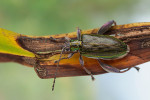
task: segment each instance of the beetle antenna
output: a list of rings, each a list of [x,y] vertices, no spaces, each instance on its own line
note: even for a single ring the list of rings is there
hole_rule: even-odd
[[[63,48],[60,55],[59,60],[57,62],[56,72],[55,73],[53,83],[52,88],[52,92],[54,89],[56,78],[56,76],[58,71],[59,63],[61,59],[61,57],[63,53],[63,52],[67,46],[63,47]]]

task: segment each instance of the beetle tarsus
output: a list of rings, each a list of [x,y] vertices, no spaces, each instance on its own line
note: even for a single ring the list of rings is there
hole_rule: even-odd
[[[123,73],[131,69],[132,68],[125,69],[127,70],[122,71],[119,69],[106,64],[100,61],[100,59],[97,59],[99,63],[104,70],[108,72],[119,73]]]
[[[138,67],[134,67],[139,73],[140,69],[139,67]]]
[[[84,66],[84,62],[82,57],[81,54],[79,60],[81,65],[87,74],[91,75],[91,78],[94,82],[95,79],[92,73],[85,67]]]
[[[95,79],[93,75],[91,77],[93,82]]]
[[[58,42],[55,38],[51,37],[49,39],[54,42]]]
[[[52,91],[54,91],[54,88],[56,79],[55,77],[53,83],[52,87]]]
[[[77,29],[77,38],[80,42],[81,40],[81,28],[80,30],[78,26]]]
[[[114,20],[110,20],[112,21],[109,21],[102,26],[97,33],[101,35],[102,35],[110,29],[113,23],[116,27],[116,22]]]

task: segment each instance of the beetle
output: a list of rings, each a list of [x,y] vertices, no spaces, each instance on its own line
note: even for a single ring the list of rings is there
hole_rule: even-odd
[[[123,71],[110,65],[103,63],[100,59],[106,60],[110,60],[119,59],[125,57],[130,51],[130,50],[129,46],[122,41],[112,36],[106,35],[103,34],[108,31],[114,23],[115,26],[116,24],[117,23],[113,20],[111,20],[103,25],[96,34],[81,34],[81,31],[78,27],[77,32],[77,39],[75,40],[68,40],[65,45],[62,49],[59,60],[55,61],[55,63],[57,63],[56,71],[53,83],[52,90],[54,90],[54,86],[56,78],[57,71],[58,65],[59,67],[59,62],[63,59],[68,59],[72,57],[75,53],[79,52],[79,61],[81,65],[87,74],[91,75],[92,80],[94,80],[95,79],[90,71],[85,67],[84,66],[84,62],[82,56],[84,56],[90,58],[97,59],[97,60],[102,68],[106,71],[109,72],[118,73],[122,73],[128,71],[131,67]],[[69,54],[68,57],[64,58],[61,57],[64,51],[68,51],[73,52]],[[138,69],[136,66],[135,68],[138,70]]]

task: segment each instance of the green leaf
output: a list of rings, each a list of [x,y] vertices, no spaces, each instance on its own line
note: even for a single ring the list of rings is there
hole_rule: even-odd
[[[10,31],[0,28],[0,53],[10,54],[22,56],[31,57],[35,57],[34,53],[30,52],[31,51],[26,50],[19,46],[19,45],[16,41],[17,37],[21,35],[18,33],[17,33]]]

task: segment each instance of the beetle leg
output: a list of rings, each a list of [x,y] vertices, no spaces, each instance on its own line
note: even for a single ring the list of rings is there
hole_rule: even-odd
[[[134,68],[139,72],[140,68],[135,66]]]
[[[100,59],[97,59],[99,63],[104,70],[108,72],[119,73],[123,73],[129,70],[130,68],[131,70],[131,67],[123,71],[122,71],[119,69],[106,64],[100,61]]]
[[[116,22],[113,20],[110,21],[106,23],[99,29],[97,33],[101,35],[102,35],[111,28],[111,27],[113,23],[116,27]]]
[[[74,54],[75,53],[70,53],[68,56],[68,57],[61,58],[60,60],[65,59],[70,59]],[[54,63],[58,63],[58,60],[57,60],[55,61],[54,62]]]
[[[58,39],[52,37],[48,38],[51,39],[49,40],[53,42],[57,42],[57,43],[65,40],[67,42],[71,41],[70,40],[70,38],[66,37]]]
[[[67,41],[68,43],[71,39],[67,37],[66,37],[65,38]]]
[[[58,42],[58,40],[52,37],[49,38],[49,39],[54,42]]]
[[[81,40],[81,28],[80,30],[77,26],[77,38],[80,42]]]
[[[52,92],[54,89],[56,79],[57,71],[58,71],[59,63],[61,60],[62,55],[64,51],[67,47],[66,45],[65,47],[63,47],[61,52],[60,55],[59,60],[57,62],[56,71],[54,75],[54,78],[52,88]]]
[[[91,75],[92,80],[96,80],[95,79],[91,72],[85,67],[84,66],[84,62],[82,56],[80,54],[79,61],[80,63],[83,68],[86,72],[87,74]]]

